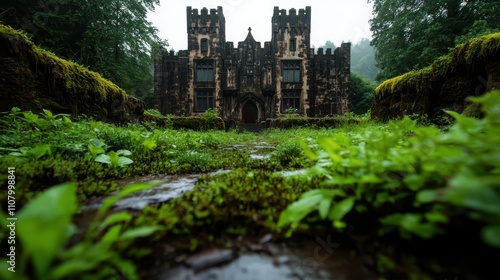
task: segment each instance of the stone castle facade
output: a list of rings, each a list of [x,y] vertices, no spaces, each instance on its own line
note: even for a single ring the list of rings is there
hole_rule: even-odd
[[[347,113],[349,105],[350,55],[350,43],[344,43],[334,51],[319,49],[316,55],[310,45],[311,19],[311,8],[286,10],[275,7],[272,18],[272,34],[271,41],[265,42],[263,46],[253,38],[250,27],[245,40],[234,46],[233,42],[227,42],[225,35],[225,20],[222,7],[208,10],[204,8],[199,11],[187,6],[187,19],[188,49],[180,51],[176,54],[172,51],[158,50],[155,62],[154,86],[155,106],[161,113],[188,116],[200,114],[209,108],[218,108],[222,118],[249,123],[259,122],[269,118],[278,117],[286,112],[288,108],[295,108],[302,116],[319,117]]]

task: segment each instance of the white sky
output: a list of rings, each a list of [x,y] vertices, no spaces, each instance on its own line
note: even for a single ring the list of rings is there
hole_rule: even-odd
[[[226,41],[238,42],[244,40],[248,32],[248,27],[252,27],[252,34],[256,41],[260,41],[263,47],[264,41],[271,41],[271,21],[274,6],[288,10],[292,8],[298,9],[303,9],[307,6],[311,6],[311,46],[317,47],[324,44],[327,40],[331,40],[338,47],[342,41],[356,43],[363,38],[371,38],[371,33],[368,21],[372,18],[372,4],[366,0],[258,0],[254,1],[232,0],[161,0],[161,5],[157,6],[154,13],[149,13],[148,18],[159,30],[159,37],[168,40],[169,45],[168,49],[172,48],[176,51],[187,49],[186,7],[191,6],[199,10],[205,7],[209,10],[218,6],[222,6],[226,22]]]

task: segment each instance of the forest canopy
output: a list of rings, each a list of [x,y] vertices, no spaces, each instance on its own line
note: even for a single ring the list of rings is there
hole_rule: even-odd
[[[427,66],[440,56],[446,53],[457,44],[477,36],[500,31],[500,0],[476,0],[472,1],[452,0],[419,1],[413,0],[368,0],[373,3],[373,18],[370,22],[373,35],[372,45],[376,48],[376,60],[380,72],[377,76],[377,80],[381,81],[407,72]]]
[[[153,82],[153,61],[151,49],[156,45],[168,45],[157,36],[157,30],[147,19],[147,13],[154,10],[155,5],[159,5],[159,0],[114,0],[104,1],[90,0],[86,1],[70,0],[40,1],[35,4],[28,0],[5,0],[0,3],[0,22],[24,31],[30,36],[33,42],[41,47],[52,51],[61,57],[77,62],[102,75],[124,89],[127,93],[143,100],[148,105],[152,104]]]

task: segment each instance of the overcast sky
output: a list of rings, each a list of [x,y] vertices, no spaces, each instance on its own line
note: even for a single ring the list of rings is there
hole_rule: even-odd
[[[205,6],[208,10],[222,6],[226,22],[226,41],[239,42],[245,39],[248,31],[248,27],[252,27],[252,34],[255,39],[263,43],[271,40],[271,21],[274,6],[288,10],[292,8],[298,9],[303,9],[307,6],[311,6],[312,21],[311,25],[311,45],[317,47],[324,44],[327,40],[331,40],[338,47],[342,41],[356,43],[363,38],[372,39],[368,21],[372,16],[372,3],[368,4],[366,0],[259,0],[255,1],[231,0],[187,0],[183,1],[169,0],[161,0],[161,5],[156,7],[155,13],[150,13],[148,18],[159,30],[159,36],[169,41],[169,49],[173,48],[175,51],[187,49],[186,5],[200,10]]]

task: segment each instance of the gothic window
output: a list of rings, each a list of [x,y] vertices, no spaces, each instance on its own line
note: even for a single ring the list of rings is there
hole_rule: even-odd
[[[289,46],[289,50],[292,51],[296,51],[296,40],[297,39],[294,38],[290,39]]]
[[[290,108],[294,108],[298,110],[300,110],[300,92],[298,91],[286,91],[282,93],[282,98],[281,102],[282,106],[282,112],[284,112],[288,109]]]
[[[206,39],[201,39],[201,52],[207,52],[208,50],[208,40]]]
[[[287,61],[283,61],[282,64],[282,74],[283,80],[281,81],[288,83],[299,83],[300,81],[300,65],[301,61],[299,60],[291,60]]]
[[[252,76],[247,76],[247,84],[246,82],[247,86],[251,87],[252,86],[253,86],[254,77]]]
[[[213,62],[211,61],[198,61],[200,62],[196,62],[196,81],[199,82],[213,82],[214,80],[214,75]]]
[[[214,102],[213,91],[196,91],[195,95],[196,97],[195,111],[199,112],[203,112],[210,108],[214,108]]]
[[[253,74],[253,66],[247,66],[246,69],[246,73],[249,75]]]

